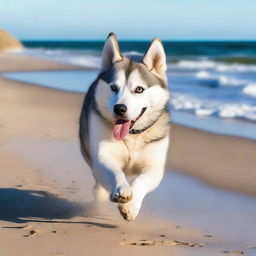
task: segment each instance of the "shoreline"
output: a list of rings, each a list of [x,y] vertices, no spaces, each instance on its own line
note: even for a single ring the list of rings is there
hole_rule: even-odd
[[[85,93],[88,87],[93,81],[98,74],[98,70],[79,66],[75,69],[65,69],[68,67],[63,68],[63,63],[60,69],[56,69],[57,67],[40,70],[35,69],[31,71],[23,71],[15,72],[15,70],[0,73],[0,75],[4,78],[20,82],[35,84],[39,86],[62,90],[71,92]],[[254,121],[241,118],[222,118],[215,116],[199,116],[187,111],[176,111],[172,106],[171,111],[171,118],[176,124],[214,133],[256,140],[255,125]],[[47,66],[47,63],[43,64]]]
[[[61,70],[86,70],[86,68],[69,64],[64,64],[50,60],[45,59],[37,57],[31,56],[22,55],[8,52],[1,52],[0,55],[0,73],[7,72],[13,72],[34,71],[40,71]]]

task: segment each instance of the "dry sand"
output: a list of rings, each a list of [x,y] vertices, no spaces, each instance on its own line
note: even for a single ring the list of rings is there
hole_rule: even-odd
[[[189,211],[194,212],[194,203],[189,199],[179,198],[180,194],[193,193],[182,179],[167,175],[160,189],[148,196],[137,220],[133,223],[127,223],[118,215],[115,205],[111,204],[101,207],[92,203],[91,189],[93,185],[93,179],[79,151],[78,134],[78,121],[83,95],[50,89],[0,78],[0,248],[1,256],[64,255],[127,255],[133,254],[159,255],[238,255],[245,251],[249,255],[256,253],[253,247],[255,229],[251,228],[247,235],[240,233],[235,219],[233,223],[228,220],[229,212],[223,213],[224,219],[219,223],[220,229],[212,226],[210,219],[216,212],[214,207],[209,207],[208,221],[203,225],[193,222]],[[212,134],[189,128],[173,125],[172,136],[172,145],[168,159],[167,168],[196,176],[213,185],[255,195],[255,170],[256,164],[255,153],[256,141]],[[0,71],[34,70],[67,69],[71,67],[29,57],[0,54]],[[240,202],[255,202],[254,198],[226,192],[210,189],[203,185],[196,185],[205,195],[214,193],[218,200],[225,203],[224,198],[228,193],[227,201],[239,198]],[[245,207],[242,217],[247,216],[246,228],[255,225],[251,220],[252,213],[248,213]],[[172,186],[180,188],[176,191],[169,190],[169,178],[177,182]],[[226,221],[231,223],[222,235],[218,233]],[[188,205],[190,210],[179,212],[179,205]],[[235,233],[247,238],[239,240],[236,236],[229,235]],[[172,205],[174,198],[179,204],[172,210]],[[207,205],[200,197],[192,199]],[[240,207],[234,206],[230,216]],[[3,58],[9,64],[5,66],[2,62]],[[158,204],[158,212],[153,209]],[[168,219],[168,211],[172,213]],[[161,215],[161,209],[166,212]],[[220,216],[222,212],[218,209]],[[241,216],[236,212],[236,216]]]

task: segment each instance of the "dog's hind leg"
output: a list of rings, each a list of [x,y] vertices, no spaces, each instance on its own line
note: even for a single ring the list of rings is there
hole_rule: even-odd
[[[100,183],[96,181],[96,182],[93,189],[93,193],[96,200],[100,202],[104,202],[108,201],[109,197],[109,193]]]

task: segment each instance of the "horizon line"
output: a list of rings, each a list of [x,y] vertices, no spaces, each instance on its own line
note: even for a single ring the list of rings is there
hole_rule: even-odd
[[[162,39],[160,38],[162,42],[256,42],[256,39]],[[105,42],[106,39],[79,39],[75,38],[73,39],[20,39],[21,42],[38,41],[51,41],[56,42],[61,41],[85,42]],[[148,42],[153,41],[150,39],[118,39],[119,42]]]

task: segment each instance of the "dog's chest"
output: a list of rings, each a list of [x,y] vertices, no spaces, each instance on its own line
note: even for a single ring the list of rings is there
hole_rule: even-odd
[[[143,170],[145,163],[144,159],[141,157],[143,153],[143,150],[145,145],[144,141],[139,138],[139,136],[136,136],[132,135],[127,139],[123,142],[127,150],[127,153],[124,164],[124,172],[128,175],[134,175],[143,172]]]

